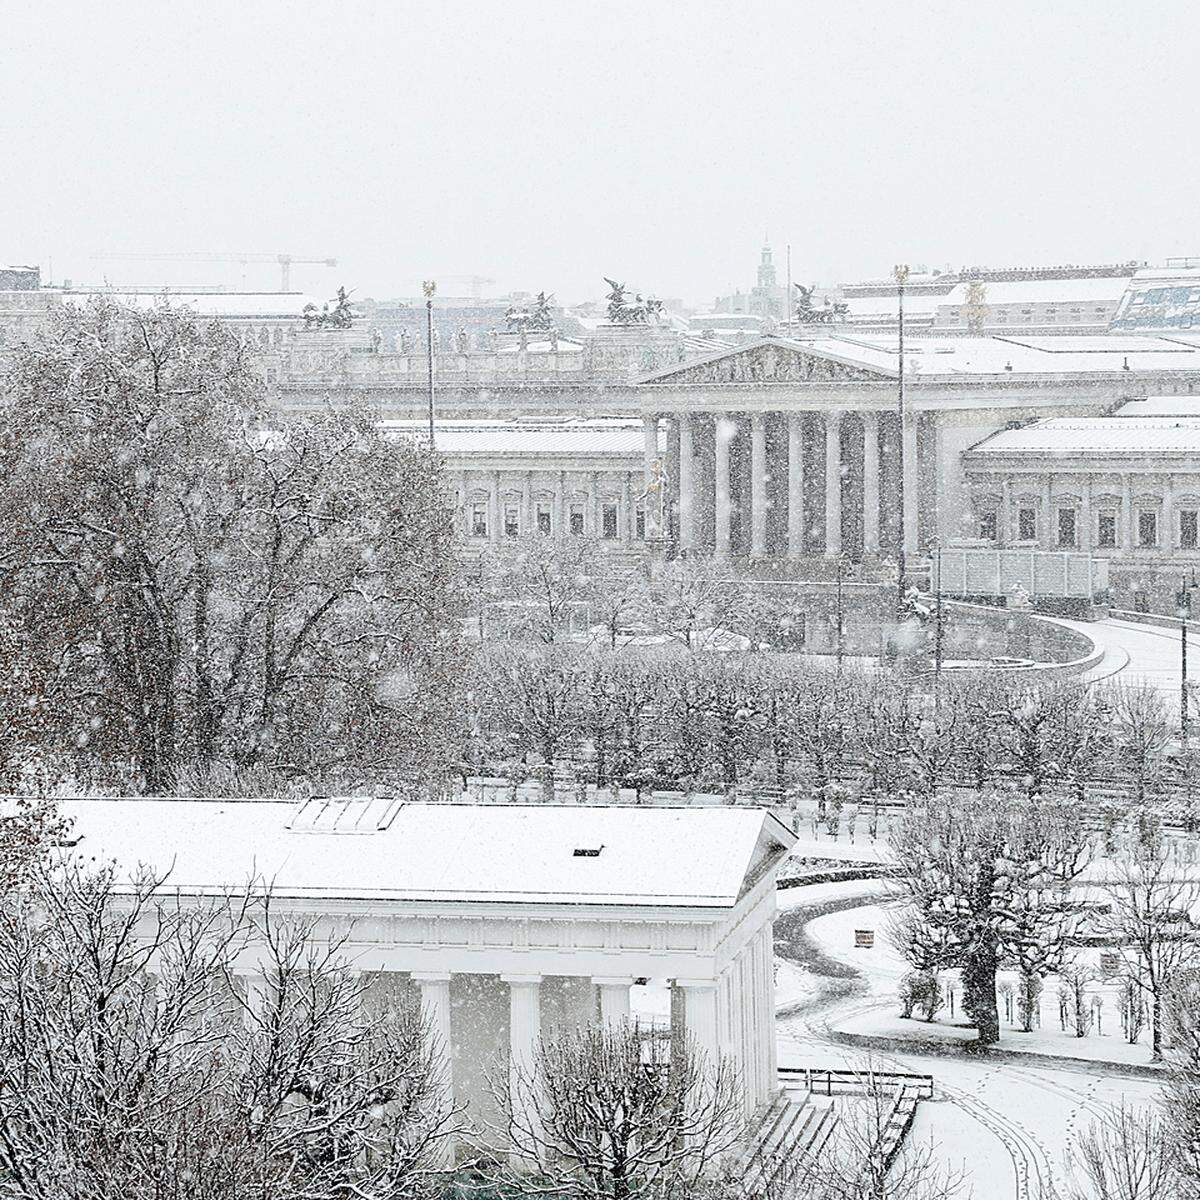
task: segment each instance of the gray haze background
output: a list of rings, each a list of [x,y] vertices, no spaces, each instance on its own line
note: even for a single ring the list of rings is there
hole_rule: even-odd
[[[1200,4],[1141,0],[1005,4],[646,2],[324,3],[34,3],[0,3],[0,261],[52,261],[55,279],[242,283],[238,265],[89,263],[95,251],[253,251],[338,256],[338,271],[296,268],[292,286],[322,292],[343,281],[361,296],[394,296],[425,275],[476,272],[498,280],[488,291],[545,287],[567,301],[603,296],[602,272],[694,303],[750,281],[764,232],[781,251],[791,241],[795,278],[829,282],[887,271],[893,262],[1016,264],[1200,254],[1200,161],[1198,155]],[[245,270],[247,286],[276,288],[278,270],[262,265]]]

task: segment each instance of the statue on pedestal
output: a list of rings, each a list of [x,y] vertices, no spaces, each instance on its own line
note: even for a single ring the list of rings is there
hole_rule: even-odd
[[[664,536],[666,491],[669,478],[661,458],[655,458],[651,464],[649,481],[645,489],[637,498],[639,502],[645,502],[646,526],[646,540],[659,539]]]
[[[460,327],[455,336],[456,348],[457,353],[461,355],[467,354],[469,347],[469,341],[467,332],[464,327]]]
[[[662,301],[637,294],[632,302],[628,298],[625,285],[604,276],[609,287],[607,316],[610,323],[618,325],[632,325],[656,323],[660,316],[663,305]]]

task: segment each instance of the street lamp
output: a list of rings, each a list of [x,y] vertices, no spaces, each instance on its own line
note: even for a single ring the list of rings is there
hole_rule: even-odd
[[[939,540],[935,537],[932,541],[935,554],[934,584],[935,594],[934,662],[935,680],[935,686],[940,680],[943,658],[943,610],[941,577],[942,559],[942,549]]]
[[[1187,654],[1188,648],[1188,622],[1191,618],[1192,612],[1191,593],[1198,585],[1194,567],[1189,578],[1186,574],[1182,578],[1177,611],[1181,626],[1181,640],[1180,729],[1181,741],[1186,745],[1190,730],[1188,668]]]
[[[436,292],[436,281],[426,279],[423,283],[423,291],[426,298],[427,326],[428,407],[429,445],[431,453],[435,450],[434,405],[434,378],[433,331],[432,318],[433,298]]]
[[[840,553],[836,561],[836,640],[835,653],[837,671],[841,671],[845,654],[843,584],[845,567],[849,564],[845,553]]]
[[[898,385],[897,406],[899,443],[897,456],[898,470],[898,498],[899,528],[897,554],[897,590],[898,612],[903,612],[906,593],[906,565],[905,544],[906,524],[905,501],[905,432],[906,422],[905,399],[904,327],[904,291],[910,268],[905,264],[897,264],[892,270],[898,286]]]

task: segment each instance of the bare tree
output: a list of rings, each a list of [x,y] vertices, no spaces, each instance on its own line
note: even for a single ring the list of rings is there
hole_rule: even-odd
[[[1152,1061],[1161,1061],[1167,1000],[1171,989],[1189,966],[1199,960],[1195,929],[1189,913],[1200,898],[1200,884],[1190,871],[1171,859],[1169,841],[1157,819],[1142,814],[1133,821],[1125,849],[1115,857],[1112,873],[1105,886],[1109,910],[1097,918],[1097,932],[1109,938],[1122,958],[1127,976],[1136,983],[1150,1003]]]
[[[123,883],[111,867],[92,873],[76,861],[42,871],[29,886],[7,897],[0,919],[0,1195],[17,1200],[239,1200],[249,1194],[267,1200],[362,1195],[398,1200],[422,1197],[439,1175],[438,1141],[450,1130],[451,1116],[442,1100],[433,1046],[416,1009],[365,1015],[362,1006],[369,984],[347,971],[337,944],[317,946],[307,925],[277,920],[267,899],[215,899],[188,908],[165,897],[162,879],[144,875]],[[264,988],[246,988],[235,968],[253,955]]]
[[[492,1088],[501,1114],[493,1147],[496,1180],[517,1195],[551,1195],[581,1200],[642,1200],[703,1195],[706,1181],[717,1177],[721,1161],[743,1137],[745,1119],[737,1073],[727,1061],[710,1065],[690,1041],[679,1042],[668,1052],[664,1041],[646,1036],[634,1023],[611,1027],[591,1028],[542,1039],[529,1067],[518,1066],[493,1081]]]
[[[1067,1156],[1066,1200],[1092,1200],[1096,1196],[1108,1200],[1182,1200],[1181,1181],[1171,1154],[1167,1126],[1154,1108],[1129,1106],[1123,1103],[1107,1112],[1079,1135],[1076,1148]]]

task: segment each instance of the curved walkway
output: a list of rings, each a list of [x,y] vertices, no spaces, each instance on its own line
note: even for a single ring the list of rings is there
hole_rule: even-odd
[[[1082,678],[1086,683],[1106,680],[1154,688],[1160,693],[1170,712],[1177,718],[1179,711],[1181,660],[1181,639],[1178,631],[1109,618],[1096,622],[1060,621],[1089,637],[1105,652],[1100,662]],[[1200,685],[1200,639],[1194,635],[1189,638],[1188,666],[1190,678]]]
[[[805,966],[817,985],[806,1003],[789,1006],[776,1017],[781,1065],[865,1068],[870,1064],[932,1074],[942,1103],[921,1105],[912,1136],[932,1141],[946,1165],[967,1169],[975,1200],[1044,1200],[1062,1195],[1064,1156],[1081,1130],[1113,1103],[1147,1104],[1158,1092],[1157,1083],[1095,1071],[1061,1070],[1049,1064],[935,1057],[909,1052],[855,1050],[834,1039],[830,1027],[855,1013],[893,1003],[898,974],[881,959],[848,949],[847,929],[855,924],[854,909],[862,909],[863,924],[881,928],[879,884],[849,883],[824,887],[811,905],[803,903],[802,888],[784,894],[775,927],[778,956]]]

